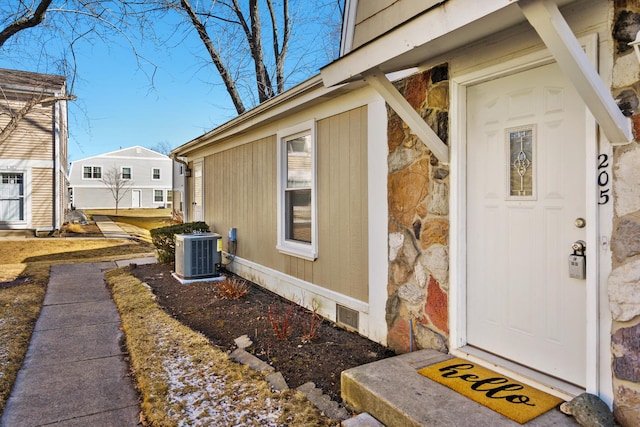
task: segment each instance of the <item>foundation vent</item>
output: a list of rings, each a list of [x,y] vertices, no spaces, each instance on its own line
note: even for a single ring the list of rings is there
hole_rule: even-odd
[[[340,325],[352,330],[359,331],[359,312],[336,303],[336,322]]]

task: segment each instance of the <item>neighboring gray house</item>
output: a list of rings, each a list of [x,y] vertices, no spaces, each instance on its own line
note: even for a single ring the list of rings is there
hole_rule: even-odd
[[[106,209],[115,208],[115,199],[105,181],[109,173],[114,171],[119,174],[126,183],[123,190],[124,194],[119,203],[119,208],[151,208],[170,207],[172,203],[172,160],[164,155],[140,146],[135,146],[71,162],[69,176],[72,206],[81,209]]]

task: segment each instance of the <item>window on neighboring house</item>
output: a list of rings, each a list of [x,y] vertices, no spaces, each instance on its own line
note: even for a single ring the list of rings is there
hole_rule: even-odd
[[[173,195],[171,190],[168,190],[167,193],[167,202],[172,202]]]
[[[101,179],[101,167],[95,166],[84,166],[83,169],[83,178],[86,179]]]
[[[160,178],[160,169],[158,168],[153,168],[152,171],[152,179],[157,180],[161,179]]]
[[[132,177],[131,167],[122,167],[122,171],[121,173],[122,179],[126,180],[130,180]]]
[[[312,260],[317,259],[317,227],[315,179],[316,173],[315,124],[312,120],[278,133],[278,239],[277,250],[290,255]]]
[[[160,203],[164,202],[164,190],[154,190],[154,202],[156,203]]]

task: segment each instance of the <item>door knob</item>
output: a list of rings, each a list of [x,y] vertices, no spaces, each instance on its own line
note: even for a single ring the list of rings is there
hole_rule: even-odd
[[[582,240],[576,240],[572,245],[572,251],[573,249],[574,253],[579,252],[583,254],[585,254],[584,253],[586,249],[586,243]]]

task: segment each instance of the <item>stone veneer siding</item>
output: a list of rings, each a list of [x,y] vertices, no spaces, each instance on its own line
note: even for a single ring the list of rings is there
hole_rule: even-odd
[[[640,426],[640,146],[637,141],[640,137],[640,112],[638,108],[638,94],[640,90],[639,65],[633,50],[626,44],[634,39],[640,28],[640,0],[614,0],[614,21],[612,31],[614,42],[615,62],[613,72],[613,87],[612,92],[624,114],[633,119],[635,142],[614,148],[613,164],[614,220],[611,244],[613,269],[608,280],[609,301],[612,317],[612,336],[614,415],[622,426]]]
[[[441,164],[392,109],[388,108],[388,152],[389,260],[388,297],[386,311],[388,330],[387,342],[389,347],[398,353],[405,353],[417,349],[430,348],[446,352],[448,335],[448,293],[449,167]],[[448,140],[448,120],[449,98],[448,65],[440,65],[422,73],[411,76],[395,83],[396,87],[446,144]]]

